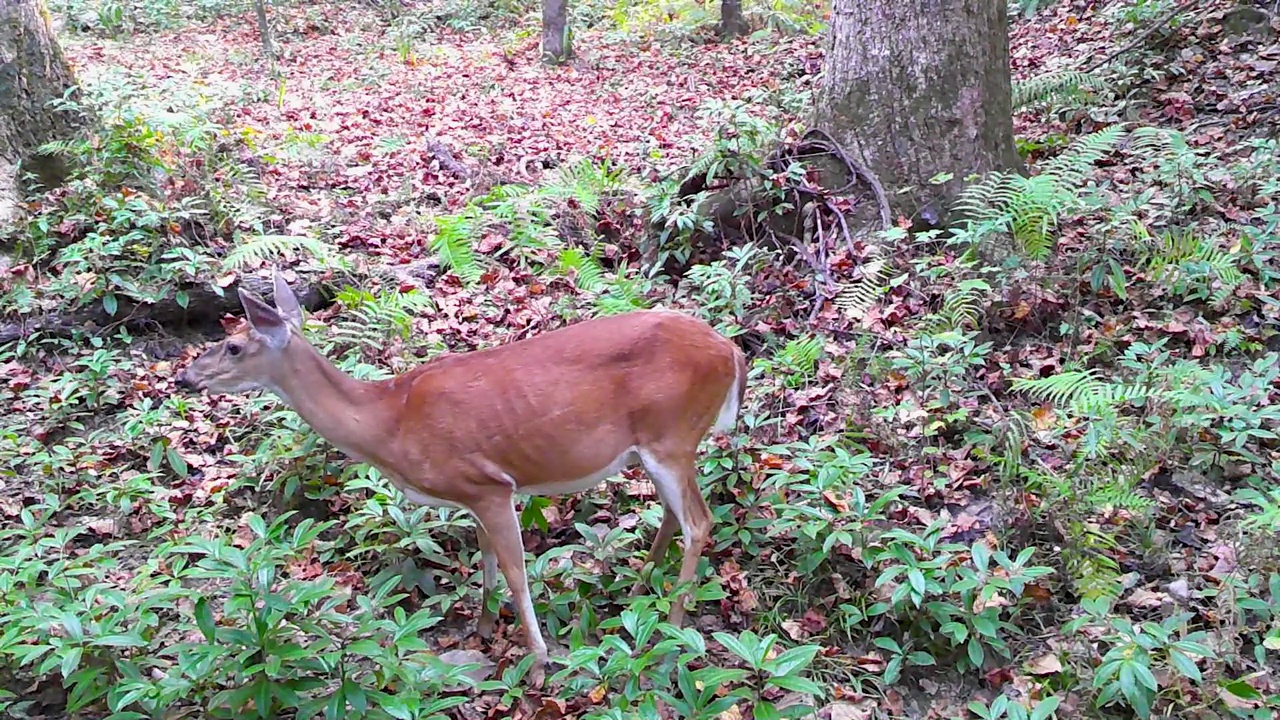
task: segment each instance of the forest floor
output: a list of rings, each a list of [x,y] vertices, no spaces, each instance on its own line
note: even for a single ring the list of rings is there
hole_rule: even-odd
[[[676,190],[691,164],[733,183],[770,177],[760,159],[802,137],[823,57],[820,36],[766,31],[728,43],[710,42],[696,3],[657,6],[583,5],[571,65],[541,66],[535,17],[482,17],[467,3],[404,7],[394,17],[357,3],[281,3],[272,8],[275,59],[267,60],[251,13],[197,18],[220,3],[106,2],[56,2],[61,43],[102,123],[92,140],[68,146],[84,170],[71,186],[34,198],[0,289],[6,320],[231,286],[280,266],[298,284],[330,282],[338,296],[309,315],[306,334],[349,373],[379,377],[437,354],[492,346],[604,312],[660,304],[682,307],[737,338],[752,357],[751,387],[739,434],[709,443],[701,478],[717,523],[700,572],[690,633],[664,626],[668,591],[626,599],[660,515],[654,490],[640,472],[580,495],[522,503],[533,590],[543,626],[572,652],[540,689],[523,685],[521,629],[507,606],[494,641],[472,635],[480,607],[478,554],[468,515],[410,504],[375,472],[345,460],[272,399],[177,394],[173,376],[221,326],[114,325],[33,334],[0,347],[0,538],[0,703],[15,717],[252,717],[504,718],[865,718],[1272,717],[1280,707],[1280,301],[1280,72],[1280,23],[1265,4],[1059,0],[1012,24],[1017,143],[1038,181],[1006,178],[967,198],[978,218],[950,239],[908,233],[847,237],[831,222],[807,240],[840,298],[813,309],[815,267],[774,246],[733,236],[676,233],[655,243],[651,226],[694,216]],[[821,19],[750,7],[754,21],[813,23]],[[679,563],[672,558],[645,578],[662,589]]]

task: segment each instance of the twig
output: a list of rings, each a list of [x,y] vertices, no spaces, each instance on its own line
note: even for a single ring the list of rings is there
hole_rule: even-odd
[[[1202,0],[1185,0],[1166,13],[1149,27],[1123,46],[1102,59],[1088,66],[1083,72],[1089,73],[1111,62],[1120,56],[1134,49],[1160,28],[1164,27],[1171,19],[1183,11]]]
[[[846,247],[850,255],[850,260],[856,254],[851,234],[846,221],[842,212],[834,206],[830,200],[826,200],[825,205],[835,216],[840,224],[845,241]]]
[[[892,227],[892,215],[890,205],[883,187],[878,178],[866,166],[852,158],[834,138],[824,130],[814,128],[806,132],[801,141],[802,145],[810,135],[819,135],[823,137],[822,144],[845,164],[856,178],[842,188],[830,194],[838,195],[853,185],[859,177],[870,186],[878,204],[882,223],[885,229]]]

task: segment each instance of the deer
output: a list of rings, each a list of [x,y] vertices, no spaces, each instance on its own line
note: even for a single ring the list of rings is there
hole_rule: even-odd
[[[684,547],[668,621],[682,626],[691,585],[712,529],[712,516],[699,488],[696,460],[701,442],[712,432],[728,434],[734,431],[747,388],[747,364],[742,349],[703,320],[673,309],[644,309],[584,320],[520,340],[468,352],[441,354],[387,380],[365,381],[348,376],[302,336],[303,309],[278,270],[274,274],[274,307],[252,292],[237,288],[246,322],[190,362],[175,380],[186,391],[228,395],[263,390],[275,395],[344,455],[377,468],[412,503],[463,508],[474,518],[481,557],[482,609],[475,630],[483,639],[491,638],[498,620],[489,603],[502,572],[524,634],[525,652],[535,656],[527,679],[542,686],[549,654],[529,591],[520,521],[514,504],[517,495],[558,496],[589,490],[627,468],[641,466],[655,487],[664,514],[643,564],[647,568],[664,558],[678,529]],[[631,589],[631,596],[643,595],[643,576]]]

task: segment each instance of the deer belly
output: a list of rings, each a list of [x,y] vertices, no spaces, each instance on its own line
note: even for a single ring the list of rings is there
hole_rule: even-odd
[[[629,447],[621,454],[605,467],[584,477],[573,479],[560,480],[535,484],[523,484],[518,487],[518,492],[523,494],[537,496],[550,496],[568,494],[579,492],[589,489],[599,484],[607,478],[619,473],[624,469],[638,461],[639,457],[635,447]]]

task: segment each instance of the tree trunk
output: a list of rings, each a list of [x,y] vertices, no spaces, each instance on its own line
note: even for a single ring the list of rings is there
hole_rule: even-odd
[[[542,61],[550,65],[562,64],[573,57],[572,43],[567,14],[569,0],[543,0],[542,11]]]
[[[899,0],[834,0],[829,51],[825,60],[824,79],[816,104],[818,126],[828,131],[852,156],[880,179],[896,212],[926,226],[944,225],[948,205],[968,174],[1020,167],[1013,137],[1006,0],[924,0],[910,3]],[[944,173],[948,178],[933,185],[930,180]]]
[[[749,28],[748,24],[743,13],[742,0],[721,0],[721,16],[717,34],[723,39],[744,35],[748,32]]]
[[[0,0],[0,224],[14,218],[23,194],[21,175],[31,172],[44,187],[53,187],[64,181],[68,171],[59,158],[37,154],[36,149],[46,141],[70,138],[81,122],[81,115],[67,111],[56,111],[46,106],[49,101],[63,96],[67,89],[74,85],[74,78],[57,44],[48,14],[42,0]]]

